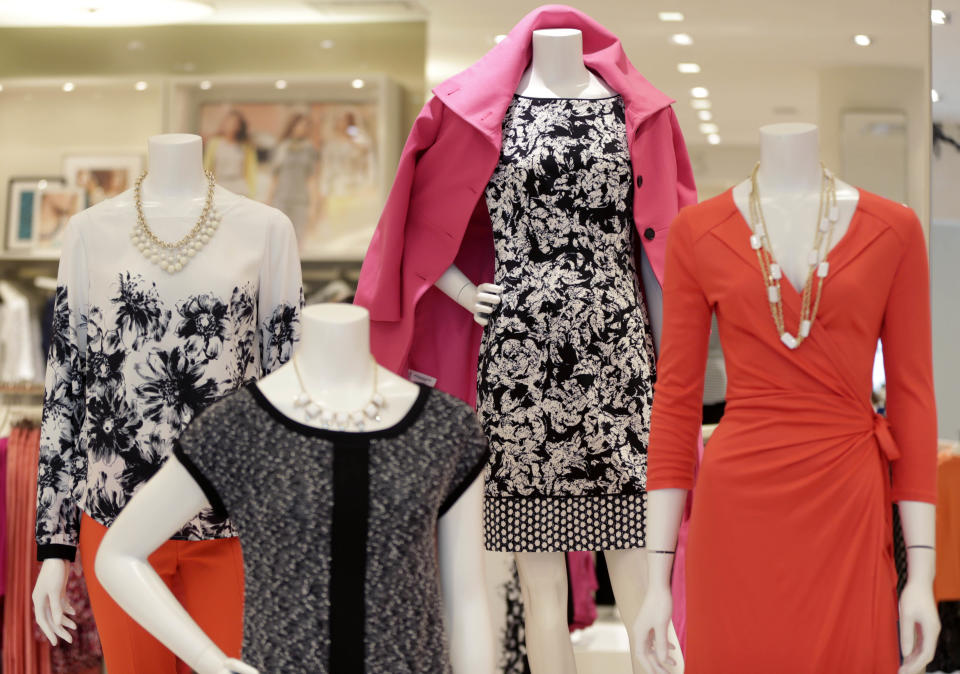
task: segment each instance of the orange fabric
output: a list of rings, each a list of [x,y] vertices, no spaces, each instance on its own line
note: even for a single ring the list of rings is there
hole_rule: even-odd
[[[13,428],[8,444],[6,496],[7,536],[6,596],[4,605],[2,671],[19,674],[51,674],[50,642],[34,639],[35,624],[31,594],[39,571],[39,564],[35,559],[34,524],[36,515],[35,504],[40,433],[38,429]]]
[[[242,642],[243,598],[243,569],[240,542],[235,538],[206,541],[168,541],[149,557],[149,562],[201,628],[228,656],[239,658]],[[82,517],[79,539],[79,547],[91,603],[101,639],[106,667],[109,672],[127,672],[139,674],[188,674],[191,670],[122,610],[105,591],[96,578],[93,567],[96,553],[107,529],[84,513]]]
[[[936,575],[934,583],[934,593],[938,602],[960,600],[960,455],[948,450],[939,454],[937,478],[936,547]]]
[[[808,339],[796,351],[785,348],[776,332],[749,228],[729,192],[681,212],[669,234],[664,289],[664,324],[648,459],[648,489],[692,488],[696,479],[686,568],[688,622],[686,664],[688,674],[711,672],[818,674],[829,672],[895,673],[898,667],[896,579],[892,556],[891,500],[936,501],[936,420],[932,376],[928,263],[924,236],[917,217],[905,207],[864,191],[846,236],[833,248],[818,316]],[[726,412],[707,446],[695,479],[696,447],[711,314],[716,312],[728,376]],[[887,380],[887,420],[875,416],[870,401],[873,362],[878,338],[882,339]],[[785,278],[781,283],[787,330],[797,334],[801,296]]]

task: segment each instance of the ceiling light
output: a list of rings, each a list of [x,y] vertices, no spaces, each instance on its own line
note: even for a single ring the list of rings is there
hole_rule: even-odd
[[[853,41],[859,46],[868,46],[872,43],[872,39],[867,35],[863,34],[859,34],[854,36]]]
[[[701,121],[708,121],[712,120],[712,113],[708,110],[701,110],[698,112],[698,116]]]
[[[132,2],[128,0],[87,0],[80,2],[73,0],[33,0],[29,2],[0,2],[0,24],[7,26],[132,26],[183,23],[198,20],[213,13],[214,7],[207,2],[199,0],[151,0],[147,2]]]
[[[62,90],[65,92],[72,92],[75,88],[75,84],[72,82],[65,82],[62,86]]]
[[[695,99],[691,101],[692,108],[699,110],[706,110],[711,109],[712,106],[710,101],[705,99]]]
[[[942,25],[946,24],[948,21],[948,15],[944,10],[934,9],[931,12],[931,20],[933,24]]]
[[[691,95],[695,98],[701,99],[709,97],[709,91],[704,87],[695,87],[690,90]]]
[[[358,89],[363,88],[365,84],[364,80],[357,78],[359,79],[354,79],[351,83],[352,87],[356,89]]]
[[[212,82],[209,80],[204,80],[199,83],[199,85],[200,89],[204,90],[208,90],[212,88]]]
[[[0,92],[4,91],[3,90],[3,86],[4,85],[0,84]]]
[[[700,123],[699,128],[700,132],[706,134],[716,134],[718,131],[718,125],[714,123]]]
[[[680,73],[689,74],[693,74],[701,72],[701,67],[696,63],[678,63],[677,68]]]
[[[721,137],[715,133],[708,135],[707,139],[709,144],[714,145],[718,145],[721,141]]]
[[[334,42],[333,40],[329,39],[325,39],[320,42],[320,44],[321,48],[325,49],[329,49],[333,47],[335,43]]]
[[[43,190],[47,188],[48,186],[48,181],[45,179],[40,179],[37,183],[37,187],[39,190]]]
[[[670,40],[673,44],[686,46],[690,45],[694,42],[692,38],[689,34],[683,33],[679,33],[671,36]]]
[[[282,79],[278,79],[275,83],[275,87],[280,90],[286,89],[288,85],[287,81]]]
[[[504,40],[507,36],[506,34],[499,34],[494,36],[494,41],[497,45],[498,44]]]
[[[940,96],[937,90],[932,88],[931,93],[931,99],[933,103],[939,102],[940,98]]]
[[[142,80],[141,80],[132,86],[132,87],[138,91],[146,91],[147,89],[147,83]]]
[[[658,15],[659,20],[665,22],[680,22],[684,20],[684,16],[682,12],[670,11],[666,11],[662,12],[659,12]]]

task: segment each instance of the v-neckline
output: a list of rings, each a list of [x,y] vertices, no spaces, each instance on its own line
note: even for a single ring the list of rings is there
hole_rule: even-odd
[[[862,219],[863,192],[860,188],[853,186],[857,190],[858,196],[856,205],[846,232],[827,252],[823,260],[829,263],[829,269],[831,273],[839,269],[840,265],[837,259],[840,251],[849,244]],[[747,235],[746,241],[749,241],[749,237],[756,234],[738,206],[734,197],[734,187],[727,189],[727,197],[736,215]],[[786,274],[781,273],[781,294],[785,285],[793,300],[799,303],[802,299],[802,288],[798,291]],[[772,250],[770,256],[772,261],[776,264],[780,263],[773,257]],[[756,266],[762,276],[762,269],[757,263]],[[829,275],[824,279],[824,283],[829,279]],[[765,284],[767,279],[763,279]]]

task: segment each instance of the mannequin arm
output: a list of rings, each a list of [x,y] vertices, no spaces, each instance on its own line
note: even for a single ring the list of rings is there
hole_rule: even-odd
[[[907,552],[908,578],[900,599],[901,650],[905,659],[899,670],[900,674],[911,674],[924,671],[928,663],[933,659],[940,626],[936,604],[932,589],[935,569],[935,505],[917,501],[899,501],[898,505]]]
[[[446,625],[450,639],[453,670],[454,674],[492,674],[495,670],[494,641],[485,581],[484,552],[482,541],[482,499],[483,477],[481,474],[439,521],[439,556]]]
[[[227,674],[232,671],[244,674],[257,674],[257,670],[228,658],[198,626],[180,604],[148,562],[148,556],[162,545],[207,504],[204,493],[187,471],[176,459],[171,459],[136,493],[104,537],[95,561],[96,575],[111,597],[135,620],[199,674]]]
[[[676,663],[668,651],[668,635],[673,609],[671,578],[679,530],[687,496],[687,490],[676,488],[649,490],[646,537],[648,576],[648,589],[637,620],[637,632],[646,642],[641,649],[643,661],[649,672],[656,674],[668,674]]]
[[[490,283],[483,283],[477,286],[455,265],[451,265],[436,282],[435,286],[458,304],[474,314],[474,320],[482,326],[486,326],[489,320],[489,315],[501,300],[502,286]]]

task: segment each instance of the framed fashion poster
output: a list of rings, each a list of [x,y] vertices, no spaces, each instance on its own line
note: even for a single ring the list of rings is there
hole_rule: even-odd
[[[205,167],[213,172],[220,186],[271,205],[284,212],[294,224],[302,257],[308,259],[362,260],[377,222],[396,163],[400,141],[396,121],[394,85],[384,78],[365,80],[328,79],[271,79],[257,83],[225,81],[182,82],[174,85],[174,99],[180,102],[179,130],[200,134],[204,140]]]
[[[66,156],[63,161],[63,173],[68,184],[83,188],[88,207],[106,199],[115,196],[132,187],[143,168],[143,157],[135,154],[115,155]]]
[[[34,217],[45,191],[63,187],[66,183],[62,177],[12,177],[8,183],[6,229],[6,249],[13,251],[31,251],[35,246]]]
[[[39,191],[34,203],[33,216],[33,233],[32,250],[38,253],[59,250],[65,227],[70,217],[87,207],[87,192],[83,187],[71,185],[53,185]]]

